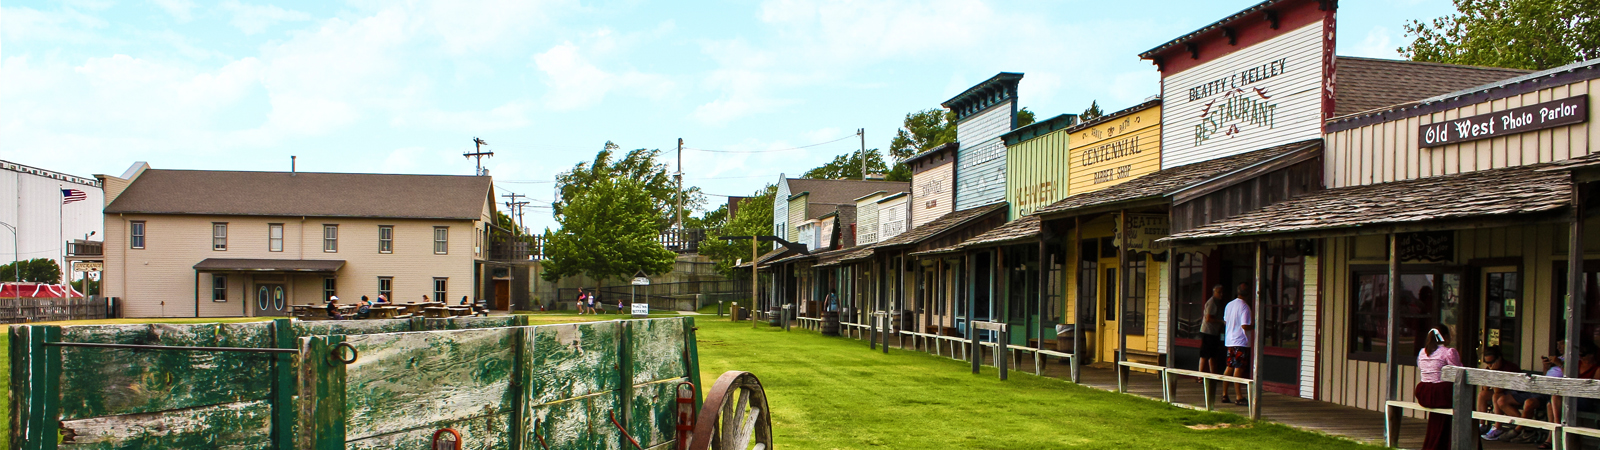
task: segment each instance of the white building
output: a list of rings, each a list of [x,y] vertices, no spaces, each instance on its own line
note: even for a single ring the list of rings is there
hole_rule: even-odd
[[[67,241],[87,239],[99,241],[104,233],[102,211],[104,200],[102,188],[97,180],[0,160],[0,198],[3,204],[0,208],[0,232],[0,259],[8,263],[13,256],[22,260],[41,258],[53,259],[61,266],[65,278],[71,279],[70,266],[63,260]],[[15,242],[10,235],[12,231],[7,227],[16,227]],[[73,198],[68,200],[66,192],[72,192]]]

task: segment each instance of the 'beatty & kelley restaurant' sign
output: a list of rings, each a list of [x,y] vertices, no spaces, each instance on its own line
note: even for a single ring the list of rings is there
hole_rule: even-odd
[[[1503,111],[1419,126],[1418,134],[1419,146],[1423,148],[1434,147],[1540,130],[1585,122],[1587,118],[1588,109],[1587,94]]]

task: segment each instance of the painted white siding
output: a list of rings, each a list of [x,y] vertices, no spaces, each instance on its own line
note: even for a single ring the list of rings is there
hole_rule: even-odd
[[[788,213],[788,198],[791,194],[787,180],[783,174],[780,174],[780,179],[777,185],[777,190],[773,204],[773,224],[772,231],[773,235],[783,238],[787,240],[789,238],[787,230],[789,230]],[[773,242],[773,248],[775,249],[782,244]]]
[[[879,213],[880,207],[877,201],[884,196],[880,192],[862,198],[857,201],[857,246],[873,244],[881,240],[879,236]]]
[[[1321,132],[1323,24],[1319,21],[1163,79],[1164,104],[1162,114],[1162,169],[1234,155],[1282,144],[1321,137]]]
[[[70,269],[62,258],[66,241],[84,239],[86,234],[93,232],[92,240],[102,240],[104,233],[102,215],[104,196],[99,182],[93,179],[69,175],[0,160],[0,221],[17,228],[15,244],[10,230],[0,228],[0,258],[8,264],[13,256],[23,260],[41,258],[56,260],[66,276],[71,276]],[[61,189],[75,189],[86,193],[87,200],[64,204]]]
[[[983,111],[965,118],[957,124],[957,141],[961,144],[957,152],[955,175],[956,182],[954,210],[963,210],[1004,200],[1005,195],[1006,151],[1000,136],[1012,130],[1016,99],[1007,99],[996,104]]]
[[[1158,305],[1157,338],[1157,353],[1166,354],[1168,350],[1168,324],[1170,312],[1169,292],[1170,288],[1170,271],[1171,264],[1160,263],[1156,281],[1155,279],[1149,283],[1158,285],[1158,294],[1156,300]]]
[[[907,207],[909,196],[901,196],[901,197],[885,201],[878,204],[879,231],[879,240],[886,240],[908,230],[910,215]]]
[[[912,186],[912,218],[911,227],[914,228],[943,216],[953,210],[953,184],[954,164],[947,163],[913,175]]]
[[[1302,324],[1300,365],[1301,363],[1299,392],[1301,397],[1314,400],[1316,392],[1316,370],[1318,358],[1317,343],[1320,330],[1317,318],[1320,305],[1320,270],[1319,259],[1314,256],[1306,256],[1304,264],[1303,287]]]

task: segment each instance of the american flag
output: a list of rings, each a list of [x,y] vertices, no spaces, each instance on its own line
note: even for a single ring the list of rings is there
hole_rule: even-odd
[[[63,204],[68,204],[73,202],[86,200],[87,196],[85,192],[77,189],[60,189],[63,196]]]

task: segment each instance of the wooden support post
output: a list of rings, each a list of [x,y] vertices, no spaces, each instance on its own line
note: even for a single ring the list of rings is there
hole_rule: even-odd
[[[1478,445],[1478,437],[1473,423],[1472,414],[1476,401],[1475,395],[1476,391],[1468,382],[1467,371],[1460,371],[1453,381],[1453,407],[1451,448],[1457,450],[1476,450]]]
[[[634,387],[634,359],[633,350],[631,345],[633,332],[632,321],[623,320],[618,323],[617,343],[618,355],[617,363],[618,391],[619,398],[618,403],[620,412],[616,414],[616,420],[620,425],[621,429],[626,430],[631,422]]]
[[[1254,283],[1252,305],[1251,309],[1253,329],[1250,337],[1251,367],[1249,378],[1254,381],[1249,384],[1249,417],[1255,421],[1261,418],[1262,379],[1260,370],[1262,366],[1263,346],[1265,308],[1267,297],[1266,293],[1267,287],[1265,275],[1266,242],[1256,242],[1254,251]]]
[[[1176,368],[1176,349],[1177,319],[1179,300],[1178,295],[1179,277],[1177,260],[1179,255],[1175,248],[1168,248],[1167,253],[1167,259],[1164,266],[1168,272],[1167,282],[1167,312],[1166,337],[1165,341],[1167,353],[1164,362],[1167,368]],[[1171,393],[1173,400],[1177,396],[1176,392],[1177,384],[1176,380],[1169,380],[1167,388]],[[1210,380],[1201,379],[1203,384],[1209,384]]]
[[[1070,362],[1070,378],[1073,383],[1080,383],[1080,377],[1081,361],[1083,357],[1084,330],[1080,321],[1082,317],[1080,313],[1084,299],[1081,298],[1082,286],[1078,286],[1072,293],[1074,300],[1072,310],[1065,312],[1072,317],[1074,332],[1072,355]],[[1074,236],[1071,246],[1072,251],[1069,256],[1075,258],[1072,265],[1076,270],[1078,265],[1082,263],[1082,222],[1081,217],[1074,217]]]
[[[981,342],[975,326],[976,322],[971,321],[969,317],[968,325],[970,345],[971,367],[972,373],[976,374],[980,373],[980,368]]]
[[[295,378],[293,354],[287,353],[274,353],[271,357],[270,370],[272,371],[271,390],[272,425],[270,439],[275,449],[287,450],[295,448],[293,431],[297,412],[294,400],[297,389]],[[294,349],[298,347],[297,337],[292,326],[292,319],[275,319],[272,323],[271,333],[274,347],[282,349]]]
[[[1002,324],[998,332],[998,338],[1001,340],[997,343],[996,352],[1000,380],[1004,381],[1008,379],[1008,364],[1010,359],[1009,354],[1009,345],[1010,333],[1008,325]]]
[[[686,317],[684,325],[686,362],[685,367],[689,381],[695,385],[695,411],[699,410],[703,403],[703,392],[709,388],[703,388],[698,355],[696,327],[694,317]]]
[[[881,342],[882,352],[887,355],[889,352],[888,336],[887,334],[890,330],[892,315],[887,312],[880,312],[879,319],[883,322],[880,334],[882,337]]]
[[[1583,184],[1574,180],[1571,192],[1572,199],[1568,251],[1568,295],[1565,300],[1565,339],[1567,343],[1567,357],[1564,362],[1563,372],[1567,374],[1580,374],[1579,358],[1570,356],[1578,354],[1581,327],[1585,309],[1579,306],[1586,297],[1584,273],[1584,211]],[[1578,426],[1577,402],[1571,397],[1562,402],[1561,423],[1567,426]],[[1553,440],[1553,447],[1562,447],[1565,442],[1557,442]],[[1557,438],[1564,437],[1556,434]]]
[[[1402,407],[1385,404],[1384,409],[1385,422],[1384,435],[1385,446],[1391,448],[1399,448],[1400,429],[1403,419],[1403,411]]]
[[[1385,400],[1396,400],[1398,395],[1398,348],[1396,338],[1398,334],[1399,260],[1397,241],[1397,234],[1391,231],[1388,236],[1387,298],[1386,325],[1385,377],[1383,381],[1385,385]],[[1398,434],[1399,418],[1395,417],[1385,429],[1385,443],[1398,444]]]
[[[1037,271],[1038,283],[1036,305],[1037,326],[1035,326],[1036,345],[1034,353],[1034,363],[1035,375],[1043,376],[1043,366],[1046,360],[1040,351],[1045,343],[1045,313],[1048,296],[1048,281],[1052,259],[1048,253],[1048,249],[1043,234],[1043,225],[1041,220],[1041,226],[1037,264]]]
[[[299,439],[303,443],[297,447],[304,449],[323,450],[344,449],[346,441],[346,402],[345,396],[346,366],[335,357],[340,344],[344,343],[345,335],[315,336],[306,341],[300,354],[299,364],[301,388],[301,409]]]
[[[22,356],[11,361],[14,381],[22,378],[23,384],[12,383],[13,439],[12,448],[28,450],[52,450],[58,448],[59,410],[60,393],[59,388],[61,368],[60,347],[44,345],[60,340],[60,330],[59,326],[39,325],[13,326],[11,346],[13,356]]]
[[[1128,320],[1127,311],[1128,294],[1132,284],[1132,277],[1129,271],[1129,246],[1127,238],[1131,233],[1127,228],[1129,224],[1127,209],[1119,211],[1118,222],[1118,234],[1116,238],[1119,242],[1117,255],[1118,259],[1118,286],[1112,288],[1116,290],[1117,303],[1116,308],[1120,311],[1106,311],[1106,313],[1115,313],[1119,319],[1116,323],[1118,343],[1115,355],[1116,369],[1118,377],[1118,392],[1126,392],[1126,380],[1128,373],[1128,369],[1119,363],[1127,361],[1127,337],[1125,324]]]
[[[967,356],[971,361],[973,375],[979,373],[981,353],[981,346],[975,318],[976,298],[975,279],[977,268],[975,264],[975,258],[970,252],[965,254],[966,263],[964,269],[967,278],[966,289],[968,294],[966,299],[967,303],[966,313],[967,325],[966,330],[970,343]]]

